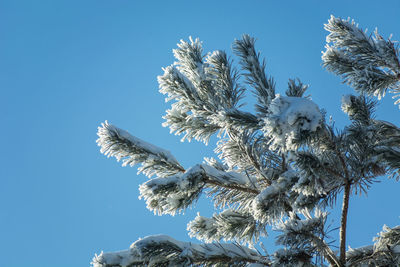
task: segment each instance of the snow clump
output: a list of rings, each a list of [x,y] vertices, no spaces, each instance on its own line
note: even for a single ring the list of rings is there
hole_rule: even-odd
[[[290,150],[294,150],[298,145],[298,139],[305,134],[317,131],[322,125],[323,121],[323,116],[318,106],[312,101],[306,98],[300,97],[293,97],[281,96],[278,94],[272,101],[270,106],[269,113],[264,120],[265,124],[263,128],[264,134],[271,139],[271,149],[280,149],[285,151]]]

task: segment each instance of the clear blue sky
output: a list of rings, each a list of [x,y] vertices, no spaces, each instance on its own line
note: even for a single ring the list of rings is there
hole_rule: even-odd
[[[284,92],[288,78],[299,77],[302,81],[311,85],[310,90],[314,101],[336,120],[338,127],[344,126],[348,121],[340,109],[340,97],[352,91],[340,83],[340,79],[322,69],[320,56],[325,44],[326,32],[322,29],[331,14],[345,18],[349,16],[371,31],[377,26],[385,37],[393,33],[393,40],[400,40],[400,1],[207,1],[61,0],[36,1],[4,0],[0,2],[0,111],[3,117],[0,134],[2,142],[0,177],[0,265],[5,267],[26,266],[77,266],[88,266],[95,252],[127,249],[134,240],[147,235],[162,233],[187,241],[186,225],[200,209],[202,216],[214,213],[211,203],[203,198],[197,207],[182,216],[155,216],[146,209],[144,201],[138,199],[138,185],[147,179],[136,175],[136,168],[121,167],[119,163],[100,154],[95,142],[97,126],[107,120],[141,138],[171,151],[186,168],[202,161],[203,156],[212,156],[213,145],[206,147],[199,143],[180,143],[180,138],[169,134],[169,129],[161,127],[163,111],[169,106],[158,92],[156,77],[162,73],[161,68],[173,62],[172,50],[180,39],[187,39],[190,35],[203,39],[205,51],[222,49],[230,53],[231,42],[246,32],[258,38],[257,46],[267,60],[267,72],[276,78],[278,91]],[[382,179],[383,183],[375,184],[368,197],[353,197],[350,203],[349,244],[355,247],[368,244],[385,223],[391,226],[400,224],[399,183]],[[379,108],[378,117],[400,125],[400,111],[387,96]],[[339,225],[334,211],[332,215],[334,228]]]

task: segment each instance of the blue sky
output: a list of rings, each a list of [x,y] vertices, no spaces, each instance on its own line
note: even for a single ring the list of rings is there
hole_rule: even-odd
[[[298,77],[309,85],[313,100],[333,117],[338,127],[343,127],[349,121],[339,108],[341,95],[353,92],[336,77],[321,68],[321,52],[324,48],[326,32],[322,29],[331,14],[345,18],[352,17],[364,28],[372,30],[377,26],[385,38],[392,32],[394,40],[400,40],[399,1],[308,1],[144,1],[100,0],[38,1],[2,0],[0,4],[0,110],[3,117],[0,134],[2,142],[0,177],[0,236],[1,266],[88,266],[95,252],[126,249],[134,241],[146,235],[163,233],[188,242],[186,225],[198,211],[205,216],[213,214],[212,204],[206,199],[201,199],[197,206],[182,216],[155,216],[145,208],[144,200],[138,200],[138,185],[147,179],[136,175],[136,168],[121,167],[119,163],[100,154],[95,142],[97,127],[106,120],[149,142],[170,150],[185,168],[201,162],[203,157],[212,155],[213,145],[205,146],[199,143],[180,143],[180,138],[169,134],[169,130],[161,126],[163,113],[169,106],[158,92],[157,75],[163,74],[161,68],[173,62],[172,50],[178,41],[193,36],[203,40],[205,51],[224,49],[231,55],[231,43],[245,32],[257,38],[257,47],[267,59],[267,72],[276,78],[278,91],[285,92],[288,78]],[[400,224],[399,190],[400,186],[397,182],[383,178],[381,183],[375,184],[368,196],[354,196],[350,202],[348,243],[354,247],[368,244],[385,223],[391,226]],[[400,125],[400,112],[388,95],[381,103],[377,117]],[[336,212],[332,211],[333,227],[339,226]],[[273,242],[265,242],[271,252]]]

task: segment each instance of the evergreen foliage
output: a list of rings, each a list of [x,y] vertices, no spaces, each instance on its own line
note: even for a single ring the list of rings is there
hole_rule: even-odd
[[[352,21],[331,17],[325,27],[328,33],[326,50],[321,58],[326,69],[342,77],[344,82],[353,87],[359,94],[343,96],[342,108],[352,123],[340,131],[325,121],[324,112],[305,93],[308,87],[299,80],[289,80],[285,95],[276,94],[275,81],[265,73],[266,64],[255,48],[255,39],[245,34],[233,43],[233,52],[239,58],[240,72],[222,50],[203,55],[202,43],[198,39],[180,42],[173,53],[177,61],[164,69],[164,74],[158,77],[160,90],[172,104],[166,112],[164,126],[170,127],[171,133],[183,136],[182,140],[196,140],[208,143],[211,136],[217,133],[219,139],[215,151],[218,158],[205,158],[203,162],[185,170],[170,152],[147,143],[106,122],[99,127],[97,142],[103,154],[122,160],[124,166],[140,164],[139,171],[150,177],[156,176],[140,186],[140,198],[145,199],[148,209],[159,215],[182,213],[204,193],[210,196],[219,212],[208,218],[199,215],[188,224],[189,235],[205,242],[196,244],[181,242],[167,236],[150,236],[135,242],[128,250],[96,255],[91,263],[95,267],[136,266],[266,266],[400,266],[400,227],[385,227],[372,245],[346,250],[346,233],[349,198],[354,194],[365,192],[382,176],[400,177],[400,128],[388,122],[375,119],[376,102],[371,96],[383,97],[388,90],[399,96],[400,77],[399,50],[390,39],[386,40],[375,31],[374,37],[370,37]],[[326,207],[336,207],[338,194],[343,194],[338,251],[332,248],[333,239],[329,235]],[[270,254],[256,250],[261,238],[267,236],[267,225],[280,232],[275,241],[281,248]],[[240,102],[246,87],[251,88],[257,100],[255,114],[242,110]]]

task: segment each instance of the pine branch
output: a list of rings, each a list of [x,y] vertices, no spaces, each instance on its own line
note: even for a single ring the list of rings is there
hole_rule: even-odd
[[[247,263],[264,263],[268,264],[263,256],[257,252],[246,247],[235,244],[222,244],[218,243],[206,244],[196,244],[189,242],[178,241],[168,236],[162,235],[149,236],[139,240],[132,244],[129,250],[117,252],[103,253],[94,257],[92,263],[93,267],[112,267],[135,266],[147,266],[151,267],[160,266],[217,266],[217,264],[225,264],[231,266],[242,266]]]
[[[380,121],[376,120],[374,124],[377,129],[377,133],[375,134],[379,137],[374,147],[374,154],[377,155],[377,160],[384,162],[387,167],[387,172],[391,174],[392,177],[396,177],[398,181],[400,178],[400,129],[396,126],[388,122],[384,121]]]
[[[139,187],[140,193],[140,198],[143,198],[146,202],[148,209],[158,215],[167,214],[175,215],[176,213],[180,213],[193,204],[200,196],[204,187],[216,187],[220,189],[232,190],[238,193],[243,193],[256,195],[259,191],[251,186],[249,178],[237,173],[219,170],[211,166],[204,164],[199,164],[187,170],[183,173],[167,177],[155,178],[146,182]]]
[[[244,242],[253,245],[259,241],[260,236],[267,236],[267,233],[265,229],[265,225],[255,220],[251,213],[246,213],[232,209],[227,209],[217,215],[216,213],[210,218],[203,217],[198,214],[194,220],[189,223],[187,229],[189,232],[189,236],[195,237],[199,240],[203,240],[207,243],[224,239],[226,241],[233,241]]]
[[[353,121],[363,125],[368,125],[372,124],[374,117],[374,113],[377,103],[377,102],[363,95],[357,96],[350,95],[346,95],[342,97],[342,103],[341,108],[349,117]]]
[[[400,226],[390,228],[385,225],[383,228],[383,231],[378,234],[378,237],[374,238],[376,244],[353,249],[349,249],[346,254],[347,263],[352,266],[359,267],[363,266],[367,264],[377,266],[397,266],[400,262]]]
[[[258,117],[248,112],[241,111],[236,109],[227,109],[223,111],[218,113],[219,118],[216,119],[220,122],[218,124],[223,128],[228,129],[232,128],[238,131],[248,130],[255,131],[260,129],[261,127],[260,125],[261,121]]]
[[[329,70],[342,77],[345,82],[361,93],[378,96],[378,98],[383,97],[388,89],[398,96],[400,92],[400,70],[399,51],[395,48],[394,44],[390,39],[386,41],[376,30],[374,34],[374,38],[368,37],[365,32],[356,25],[354,21],[344,20],[331,16],[327,24],[325,24],[325,29],[330,32],[327,38],[327,43],[331,43],[331,45],[326,45],[326,50],[323,54],[322,58],[324,66]],[[400,103],[396,101],[395,104]]]
[[[288,88],[285,93],[286,93],[287,96],[294,97],[303,97],[303,95],[308,88],[309,86],[304,84],[299,80],[301,79],[289,79],[288,86]]]
[[[376,29],[374,38],[368,37],[364,31],[353,21],[349,19],[345,20],[331,16],[327,24],[325,24],[325,29],[330,32],[327,38],[327,42],[333,43],[335,47],[347,49],[348,53],[360,60],[364,64],[372,64],[389,68],[398,73],[400,65],[398,62],[397,54],[391,41],[385,41],[383,37],[381,37]]]
[[[263,184],[263,186],[268,186],[273,178],[280,172],[277,169],[280,159],[274,152],[269,150],[267,144],[268,140],[263,136],[258,135],[258,133],[252,133],[248,131],[237,131],[229,130],[228,135],[229,139],[225,140],[220,140],[217,144],[215,151],[218,155],[228,167],[247,174],[256,176],[259,182]]]
[[[219,181],[217,181],[209,179],[205,179],[205,183],[216,186],[221,187],[226,189],[230,189],[253,194],[258,194],[259,192],[258,190],[243,186],[234,184],[226,184],[222,183]]]
[[[309,255],[315,255],[315,253],[319,253],[334,266],[342,266],[339,261],[339,260],[324,239],[326,235],[325,230],[325,225],[327,217],[327,213],[324,213],[317,209],[313,218],[308,212],[309,211],[304,212],[305,219],[301,220],[298,216],[291,212],[289,219],[280,223],[277,227],[278,232],[279,231],[283,233],[276,238],[276,243],[284,245],[289,249],[295,251],[302,251]]]
[[[219,100],[224,103],[221,103],[221,105],[227,108],[234,108],[242,97],[245,89],[241,87],[238,81],[239,75],[236,69],[232,68],[232,62],[228,58],[224,51],[217,50],[207,56],[206,63],[210,66],[206,70],[208,74],[213,76],[212,86],[215,88],[215,93],[219,95]]]
[[[183,167],[178,162],[172,154],[168,151],[155,146],[129,134],[129,133],[110,124],[106,121],[105,123],[102,123],[98,130],[97,134],[99,137],[96,142],[101,147],[100,151],[109,157],[111,156],[115,157],[118,161],[122,160],[124,166],[130,165],[131,166],[141,163],[141,167],[138,168],[138,173],[143,173],[149,177],[156,175],[160,177],[164,177],[176,174],[184,171]]]
[[[258,103],[256,106],[257,111],[262,114],[266,114],[268,110],[268,107],[273,98],[275,98],[275,83],[273,78],[266,79],[265,69],[266,65],[265,61],[260,62],[260,53],[257,53],[255,49],[255,39],[246,34],[239,40],[235,40],[233,46],[233,50],[241,59],[240,63],[243,70],[248,71],[243,75],[245,75],[247,83],[255,89],[255,93],[257,97]]]
[[[295,165],[299,170],[299,178],[297,182],[292,188],[294,201],[293,206],[301,210],[305,208],[313,209],[321,200],[326,203],[332,204],[343,183],[344,177],[343,171],[337,167],[339,163],[335,154],[331,150],[326,148],[320,150],[316,148],[309,147],[309,151],[303,151],[296,153]],[[319,142],[328,142],[323,138],[328,139],[331,137],[322,136]],[[333,146],[330,142],[329,146]]]
[[[216,51],[212,53],[203,62],[202,47],[201,43],[197,38],[194,42],[191,38],[190,42],[182,41],[174,51],[174,55],[178,61],[168,67],[164,68],[164,74],[158,77],[160,92],[167,95],[166,101],[174,100],[171,109],[167,110],[167,114],[163,117],[166,121],[162,125],[170,127],[170,131],[178,135],[184,134],[182,140],[191,140],[192,138],[207,143],[210,137],[217,131],[223,132],[231,128],[244,129],[256,129],[260,128],[259,123],[260,119],[250,113],[241,111],[237,109],[238,103],[242,96],[244,89],[237,83],[238,75],[223,51]]]
[[[275,222],[281,218],[285,214],[289,213],[292,209],[291,203],[289,199],[289,195],[291,187],[297,182],[298,177],[296,172],[292,171],[288,171],[281,174],[281,176],[257,195],[252,204],[252,212],[254,217],[258,220],[263,223],[271,223]]]
[[[199,91],[192,82],[182,73],[184,70],[176,68],[175,64],[164,69],[164,74],[158,77],[158,81],[160,86],[160,92],[167,95],[166,101],[176,100],[163,118],[166,120],[163,124],[164,127],[169,126],[172,133],[179,135],[185,132],[185,134],[182,140],[186,139],[190,141],[193,138],[207,143],[208,139],[217,131],[221,129],[220,126],[210,123],[208,117],[216,112],[217,112],[211,101],[204,99],[204,91],[201,96]]]
[[[308,252],[301,249],[291,249],[283,248],[285,249],[280,249],[275,252],[273,256],[274,258],[272,266],[277,267],[286,267],[299,266],[312,267],[316,267],[318,266],[311,263],[312,257]]]
[[[139,186],[140,195],[139,198],[143,198],[146,202],[148,209],[158,215],[167,214],[176,215],[174,214],[182,212],[195,201],[199,198],[205,184],[204,181],[205,173],[199,164],[188,170],[184,173],[168,177],[156,178],[150,180]]]

